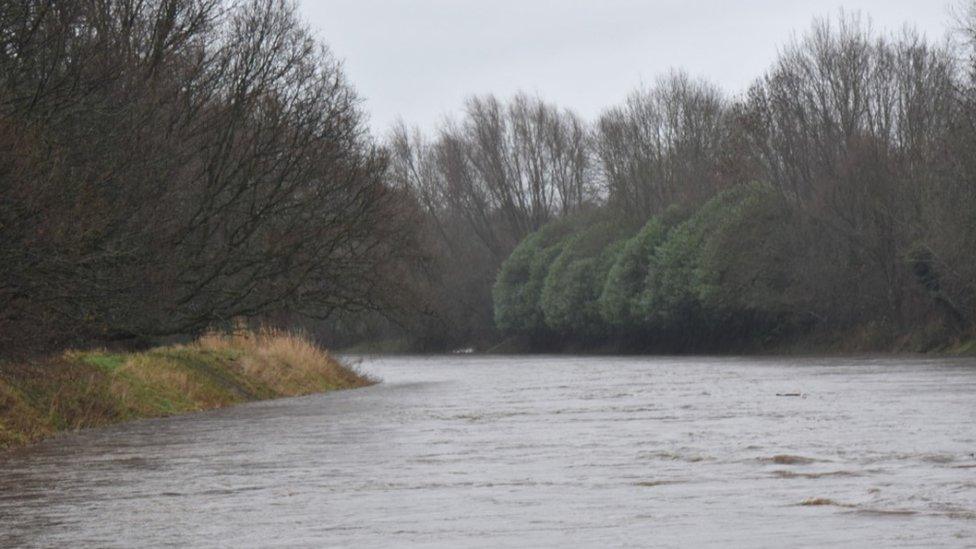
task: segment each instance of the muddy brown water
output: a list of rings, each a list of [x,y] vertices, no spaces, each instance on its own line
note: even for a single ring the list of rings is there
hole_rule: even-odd
[[[65,436],[0,457],[0,547],[157,546],[252,547],[549,547],[742,547],[893,547],[976,546],[976,362],[967,360],[891,359],[610,358],[570,357],[498,358],[452,356],[366,359],[360,367],[385,382],[362,390],[255,404],[177,418],[138,422]]]

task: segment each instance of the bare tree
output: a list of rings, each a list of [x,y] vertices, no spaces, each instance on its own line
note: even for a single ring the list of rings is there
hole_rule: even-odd
[[[684,73],[674,72],[658,81],[655,88],[634,92],[623,106],[611,109],[602,116],[597,126],[595,144],[610,204],[641,221],[675,203],[699,201],[712,195],[718,184],[720,150],[727,136],[727,107],[722,92],[709,83],[692,79]]]
[[[464,220],[482,243],[501,261],[521,238],[558,216],[580,210],[593,200],[592,168],[586,127],[578,116],[568,111],[562,111],[537,99],[520,94],[506,104],[491,96],[471,98],[467,103],[464,118],[459,122],[446,122],[434,143],[427,142],[417,133],[411,134],[402,127],[394,131],[391,147],[395,152],[394,173],[417,191],[434,218],[440,220],[457,217]]]
[[[596,200],[588,128],[578,116],[521,93],[505,103],[492,96],[470,98],[460,121],[447,121],[432,139],[402,126],[395,127],[389,142],[391,160],[390,176],[395,186],[413,190],[426,215],[427,246],[434,258],[426,277],[428,287],[427,300],[442,332],[472,334],[475,340],[492,331],[491,290],[498,268],[520,240],[552,220],[588,207]]]
[[[895,324],[905,318],[906,292],[913,287],[903,254],[920,236],[926,221],[921,215],[925,197],[938,191],[944,139],[956,115],[956,65],[947,49],[928,45],[914,32],[906,31],[894,40],[876,37],[869,24],[857,16],[842,15],[836,25],[826,20],[816,22],[810,34],[786,48],[772,70],[750,92],[752,139],[767,176],[798,207],[797,216],[806,216],[825,232],[820,238],[834,239],[834,258],[815,258],[811,261],[834,263],[848,292],[833,290],[848,307],[847,317],[875,317]]]

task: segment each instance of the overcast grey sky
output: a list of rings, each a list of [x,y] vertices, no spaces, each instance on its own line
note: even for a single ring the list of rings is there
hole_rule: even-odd
[[[398,117],[408,124],[430,129],[446,115],[458,112],[466,96],[491,92],[505,97],[521,89],[573,109],[591,120],[642,83],[649,83],[672,67],[684,68],[694,75],[708,77],[732,93],[740,92],[769,66],[777,51],[794,33],[806,30],[815,16],[836,15],[841,8],[870,16],[877,29],[898,30],[909,23],[933,40],[942,40],[951,23],[950,7],[958,4],[950,0],[300,0],[304,17],[345,63],[347,75],[365,100],[375,133],[384,134]]]

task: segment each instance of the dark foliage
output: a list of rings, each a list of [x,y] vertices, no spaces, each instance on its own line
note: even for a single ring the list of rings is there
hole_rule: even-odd
[[[196,332],[213,323],[283,312],[324,318],[334,311],[383,307],[385,287],[402,254],[412,253],[411,232],[403,228],[405,195],[400,197],[384,181],[386,158],[368,139],[356,96],[333,57],[298,20],[295,5],[284,0],[251,0],[231,3],[218,0],[35,0],[3,3],[0,15],[0,347]]]

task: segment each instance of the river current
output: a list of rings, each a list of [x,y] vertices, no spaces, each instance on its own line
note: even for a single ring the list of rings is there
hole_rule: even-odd
[[[366,389],[260,403],[182,417],[143,421],[67,435],[0,457],[0,547],[412,547],[825,547],[976,547],[976,361],[923,359],[666,358],[445,356],[366,358],[359,367],[384,382]]]

